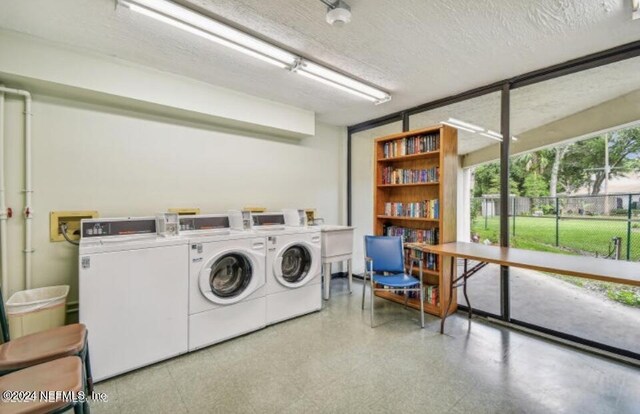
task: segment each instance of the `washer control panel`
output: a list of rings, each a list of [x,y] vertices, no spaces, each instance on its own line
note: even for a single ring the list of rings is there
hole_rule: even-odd
[[[150,234],[156,233],[156,224],[154,218],[132,219],[101,219],[82,220],[81,227],[82,230],[81,235],[82,238],[89,238],[115,236]]]

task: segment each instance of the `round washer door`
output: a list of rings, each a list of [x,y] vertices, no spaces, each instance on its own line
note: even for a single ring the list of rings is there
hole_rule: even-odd
[[[276,278],[281,284],[287,287],[294,288],[303,286],[313,278],[314,274],[312,273],[314,266],[311,250],[305,243],[297,242],[288,245],[281,249],[274,261],[274,267],[273,271]]]
[[[214,303],[223,304],[231,304],[239,302],[255,291],[261,285],[258,281],[259,277],[256,274],[257,266],[249,253],[241,250],[234,250],[220,253],[209,260],[202,269],[199,276],[199,284],[202,294]]]

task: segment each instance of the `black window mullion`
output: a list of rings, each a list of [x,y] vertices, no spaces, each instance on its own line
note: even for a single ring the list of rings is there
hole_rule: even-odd
[[[509,164],[511,133],[510,135],[510,84],[505,82],[502,89],[501,96],[501,133],[503,138],[500,147],[500,196],[501,200],[500,207],[500,243],[501,247],[509,247],[509,198],[510,192],[509,177],[510,173]],[[500,266],[500,282],[501,316],[503,320],[510,321],[509,280],[509,266]]]

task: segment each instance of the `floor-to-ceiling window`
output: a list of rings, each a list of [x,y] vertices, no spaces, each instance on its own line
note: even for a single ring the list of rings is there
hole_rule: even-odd
[[[499,90],[421,112],[409,110],[408,129],[416,129],[444,121],[467,125],[467,129],[459,128],[460,162],[458,212],[458,240],[499,245],[501,232],[507,232],[510,246],[528,250],[597,257],[610,260],[640,261],[640,75],[640,57],[632,57],[584,70],[568,65],[564,76],[531,74],[510,81],[510,104],[506,107],[510,122],[509,137],[502,137],[500,118],[502,109]],[[509,288],[505,295],[510,301],[510,322],[639,358],[640,353],[640,289],[511,268],[508,272]],[[373,138],[402,130],[402,121],[354,134],[352,150],[353,223],[362,223],[364,235],[371,224],[372,154]],[[502,318],[500,267],[489,265],[473,277],[468,286],[473,309]],[[500,149],[503,138],[510,141],[510,171],[507,200],[501,197]],[[501,228],[500,211],[508,218]],[[465,305],[464,297],[458,294],[458,304]]]
[[[580,256],[605,258],[613,264],[617,260],[640,261],[640,218],[638,214],[638,200],[640,192],[640,58],[634,58],[511,90],[511,130],[517,141],[511,141],[510,242],[511,246],[536,251],[547,251]],[[511,319],[640,354],[640,289],[608,283],[512,268],[510,272]],[[488,237],[490,231],[480,230]]]

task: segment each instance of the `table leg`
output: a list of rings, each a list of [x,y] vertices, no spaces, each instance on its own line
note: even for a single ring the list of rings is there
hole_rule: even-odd
[[[352,259],[348,259],[347,263],[348,269],[348,285],[349,293],[352,294]]]
[[[472,317],[472,308],[470,304],[470,301],[467,294],[467,280],[468,260],[464,258],[464,263],[463,284],[463,291],[465,299],[467,304],[468,310],[468,316],[470,320]]]
[[[449,298],[445,305],[443,302],[443,306],[447,305],[446,306],[445,312],[442,318],[441,323],[440,333],[443,334],[444,332],[444,327],[445,321],[448,315],[451,304],[452,299],[452,295],[454,287],[454,270],[455,258],[450,256],[451,263],[450,264],[450,273],[449,277],[450,279]]]

